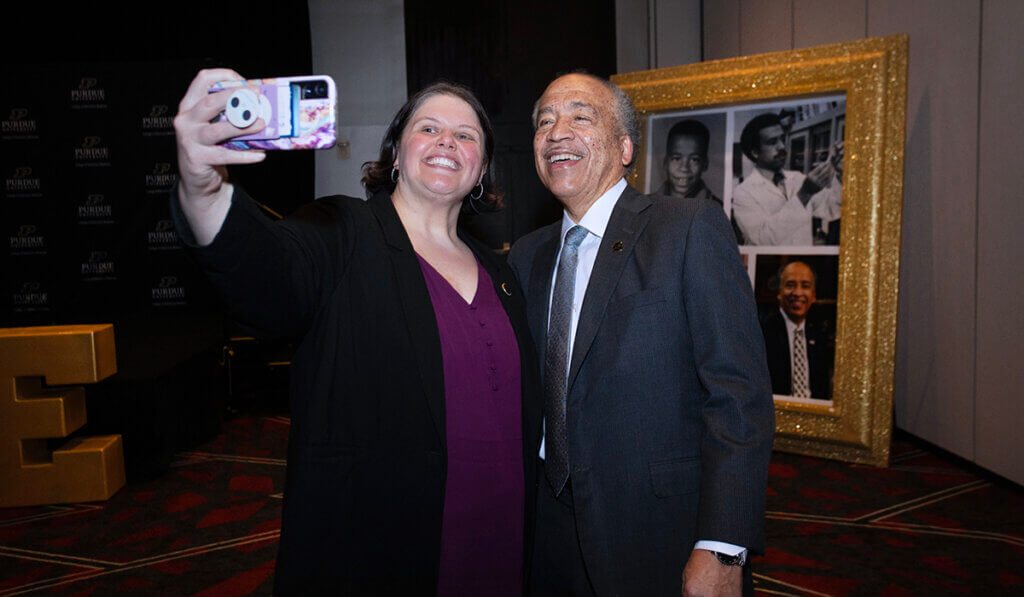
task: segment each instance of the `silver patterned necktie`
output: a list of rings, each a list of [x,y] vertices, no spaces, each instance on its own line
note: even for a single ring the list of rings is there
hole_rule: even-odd
[[[806,343],[803,326],[794,329],[793,338],[792,388],[794,397],[805,398],[810,398],[809,383],[809,371],[806,348]]]
[[[566,418],[566,397],[569,360],[569,337],[571,328],[575,281],[579,245],[588,234],[587,228],[577,225],[567,231],[560,256],[551,302],[545,359],[544,389],[545,395],[545,472],[556,496],[560,494],[569,477],[569,457]]]

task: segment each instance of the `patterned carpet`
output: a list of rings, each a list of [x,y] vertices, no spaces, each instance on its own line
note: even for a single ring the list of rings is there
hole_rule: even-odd
[[[841,463],[786,454],[774,453],[769,482],[767,528],[768,548],[766,555],[754,561],[756,589],[764,595],[997,595],[1024,594],[1024,492],[1020,487],[963,464],[899,433],[893,445],[891,466],[887,469]]]
[[[755,587],[758,595],[1024,595],[1024,489],[980,472],[901,434],[896,434],[891,468],[881,469],[778,453],[773,456],[768,499],[768,553],[754,561]],[[287,418],[240,415],[228,421],[218,438],[178,457],[167,473],[155,479],[130,483],[106,503],[0,510],[0,596],[19,595],[105,596],[110,595],[197,595],[206,596],[269,595],[278,536],[288,422]]]

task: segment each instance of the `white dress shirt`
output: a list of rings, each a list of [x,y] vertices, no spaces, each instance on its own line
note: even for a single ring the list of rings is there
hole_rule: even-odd
[[[627,185],[625,178],[621,180],[607,191],[591,206],[578,223],[573,221],[567,212],[563,211],[559,248],[551,281],[551,294],[549,294],[549,313],[560,256],[566,233],[577,224],[582,226],[588,230],[588,234],[579,246],[571,318],[571,323],[567,356],[570,363],[580,312],[600,245],[615,205]],[[742,547],[722,542],[701,540],[697,542],[694,548],[720,552],[730,555],[736,555],[747,550]],[[544,459],[545,451],[543,435],[539,455]]]

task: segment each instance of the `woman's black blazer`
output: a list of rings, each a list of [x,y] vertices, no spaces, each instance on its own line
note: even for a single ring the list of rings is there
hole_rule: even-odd
[[[297,344],[291,368],[291,426],[280,544],[274,587],[275,596],[322,594],[434,594],[436,590],[447,463],[443,369],[438,329],[427,287],[411,243],[387,194],[378,194],[367,201],[341,195],[318,199],[282,221],[269,221],[243,190],[236,188],[231,208],[220,232],[209,246],[197,247],[179,208],[176,189],[172,193],[172,211],[179,233],[219,292],[231,316],[260,335],[293,338]],[[522,370],[522,417],[527,546],[532,535],[536,466],[541,427],[538,363],[528,329],[522,292],[504,260],[460,230],[459,234],[488,272],[516,333]]]

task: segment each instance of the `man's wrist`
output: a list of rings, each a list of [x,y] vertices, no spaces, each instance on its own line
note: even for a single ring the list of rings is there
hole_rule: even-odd
[[[724,565],[732,565],[741,566],[745,564],[747,559],[747,549],[738,545],[717,541],[705,540],[701,540],[696,542],[694,549],[699,549],[707,551],[716,556],[720,563]]]
[[[727,566],[738,566],[742,567],[746,563],[747,555],[746,549],[740,553],[735,555],[729,555],[722,552],[714,551],[711,552],[722,565]]]

